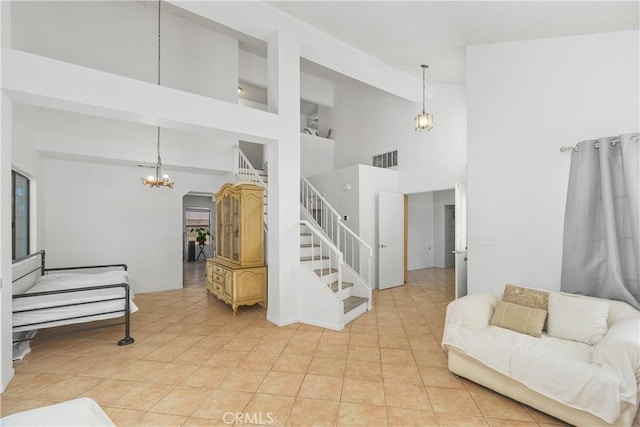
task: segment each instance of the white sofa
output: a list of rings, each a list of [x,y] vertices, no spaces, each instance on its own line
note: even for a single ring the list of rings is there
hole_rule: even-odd
[[[111,427],[115,425],[112,421],[97,403],[91,398],[83,397],[48,406],[36,408],[4,417],[0,419],[0,425],[6,427],[31,427],[35,426],[44,427],[48,426],[81,427]]]
[[[501,295],[478,294],[466,296],[448,304],[442,345],[448,352],[448,366],[450,371],[576,426],[631,426],[639,407],[640,377],[640,313],[626,303],[595,298],[551,292],[548,298],[567,298],[579,304],[595,301],[601,306],[604,301],[607,305],[605,333],[594,345],[551,336],[545,332],[539,338],[489,324]],[[563,319],[568,326],[580,327],[588,322],[573,313],[553,313],[561,310],[549,302],[549,322],[555,319],[557,330],[558,319]]]

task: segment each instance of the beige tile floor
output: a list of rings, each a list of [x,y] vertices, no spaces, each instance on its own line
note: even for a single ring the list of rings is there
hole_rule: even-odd
[[[207,426],[256,424],[303,426],[311,425],[366,426],[530,426],[563,425],[562,422],[449,373],[440,343],[446,304],[453,298],[453,270],[427,269],[410,272],[408,283],[402,287],[374,292],[374,309],[338,332],[302,324],[277,327],[265,320],[265,312],[260,306],[240,308],[237,317],[232,316],[230,307],[205,293],[204,262],[186,264],[185,289],[137,295],[136,301],[141,310],[133,315],[132,334],[137,341],[132,346],[118,347],[115,342],[122,336],[121,327],[93,331],[54,340],[35,340],[31,353],[21,362],[15,364],[16,376],[0,399],[1,416],[82,396],[94,398],[118,426]]]

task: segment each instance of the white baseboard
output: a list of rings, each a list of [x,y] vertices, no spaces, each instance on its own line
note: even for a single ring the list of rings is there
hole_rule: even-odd
[[[276,319],[268,314],[267,313],[266,319],[277,326],[284,326],[299,322],[300,321],[296,318],[286,319],[284,320]]]
[[[323,322],[319,322],[312,320],[301,318],[298,322],[307,324],[337,331],[340,331],[344,329],[344,325],[337,324],[332,324]]]
[[[4,393],[5,391],[15,374],[15,369],[11,368],[7,377],[8,378],[2,378],[2,381],[0,385],[0,393]]]

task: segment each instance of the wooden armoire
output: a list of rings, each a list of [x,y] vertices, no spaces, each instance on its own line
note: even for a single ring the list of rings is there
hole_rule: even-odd
[[[232,306],[234,317],[238,306],[260,303],[266,307],[266,290],[267,268],[264,264],[264,214],[263,187],[248,183],[239,183],[235,184],[224,184],[215,196],[216,214],[216,247],[215,258],[207,260],[206,274],[207,278],[207,293],[211,293]]]

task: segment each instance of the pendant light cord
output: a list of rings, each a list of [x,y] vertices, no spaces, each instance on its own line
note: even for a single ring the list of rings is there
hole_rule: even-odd
[[[157,84],[160,85],[161,83],[160,65],[161,59],[161,0],[159,0],[158,3],[158,51],[157,53],[158,57],[157,80]]]
[[[161,62],[161,0],[158,0],[158,50],[157,54],[158,62],[157,60],[158,65],[157,70],[157,83],[159,87],[161,83],[161,73],[160,75],[161,70],[160,66]],[[161,165],[160,148],[160,128],[158,125],[157,130],[157,154],[158,156],[157,163],[159,167]]]
[[[423,108],[422,112],[423,114],[426,113],[425,102],[425,95],[426,91],[425,80],[425,72],[428,67],[427,65],[422,65],[423,71]]]

